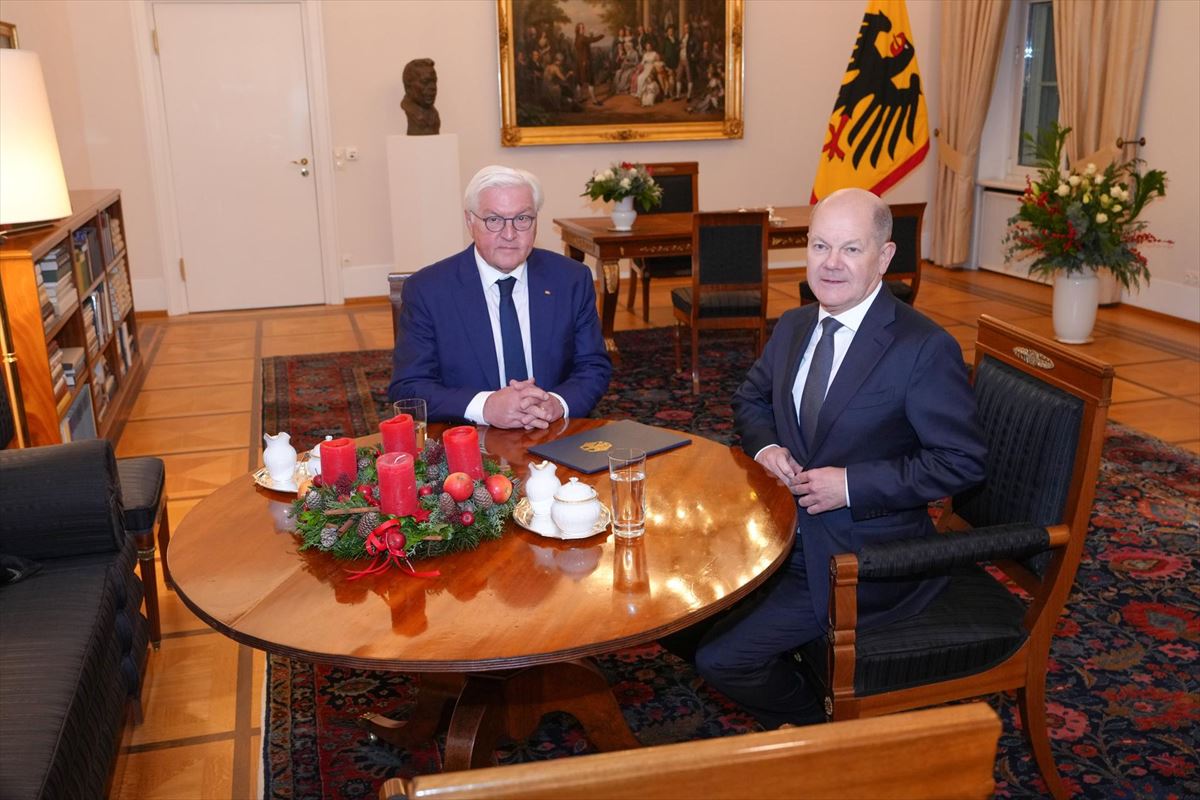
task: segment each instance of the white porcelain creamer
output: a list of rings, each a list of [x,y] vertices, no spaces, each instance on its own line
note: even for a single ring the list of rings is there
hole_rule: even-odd
[[[290,443],[290,435],[284,431],[274,435],[264,434],[264,440],[266,444],[263,455],[263,462],[273,481],[289,482],[294,479],[295,469],[297,462],[297,453],[295,449]]]
[[[562,484],[556,476],[556,465],[551,462],[544,460],[540,464],[529,464],[530,475],[524,485],[524,490],[534,515],[541,516],[550,515],[554,499]]]

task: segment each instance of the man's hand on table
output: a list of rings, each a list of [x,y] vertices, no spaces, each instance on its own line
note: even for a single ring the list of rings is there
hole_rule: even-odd
[[[563,417],[563,409],[557,400],[535,384],[531,378],[523,381],[510,381],[508,386],[492,393],[484,403],[483,416],[488,425],[504,428],[546,429],[551,422]]]

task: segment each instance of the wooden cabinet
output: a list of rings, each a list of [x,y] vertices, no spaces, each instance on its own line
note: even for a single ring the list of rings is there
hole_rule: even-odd
[[[43,445],[92,436],[113,438],[118,434],[143,373],[132,295],[120,193],[115,190],[71,191],[73,215],[50,228],[11,237],[0,246],[0,293],[11,339],[9,343],[20,385],[20,403],[26,422],[30,445]]]

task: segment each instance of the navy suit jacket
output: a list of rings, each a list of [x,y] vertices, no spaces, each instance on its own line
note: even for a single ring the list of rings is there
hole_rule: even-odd
[[[819,307],[813,303],[785,313],[733,400],[735,423],[746,452],[752,456],[770,443],[786,447],[803,467],[845,466],[851,506],[815,515],[798,507],[797,546],[803,547],[808,582],[817,619],[828,624],[829,558],[838,553],[857,553],[862,545],[934,532],[926,503],[958,492],[983,481],[986,444],[976,418],[975,401],[959,346],[947,332],[914,309],[898,301],[886,289],[878,293],[835,376],[822,405],[813,442],[807,446],[802,440],[792,390],[804,351],[816,326]],[[944,579],[914,583],[864,582],[859,584],[859,620],[866,625],[881,624],[919,612],[944,585]]]
[[[424,268],[405,280],[398,336],[394,350],[394,371],[388,394],[394,400],[408,397],[425,398],[429,421],[460,420],[477,392],[500,389],[499,369],[487,307],[472,245],[462,252]],[[602,336],[591,273],[582,263],[551,252],[534,248],[527,261],[533,376],[539,388],[562,395],[573,417],[587,416],[607,389],[612,369]]]

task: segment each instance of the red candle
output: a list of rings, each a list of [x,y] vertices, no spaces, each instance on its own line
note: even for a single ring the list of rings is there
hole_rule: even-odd
[[[481,454],[478,443],[478,432],[474,426],[460,426],[447,429],[443,434],[442,443],[445,449],[449,472],[463,472],[476,481],[484,478]]]
[[[380,422],[379,427],[382,439],[383,453],[402,452],[407,453],[415,458],[417,454],[416,446],[414,421],[411,415],[405,414],[399,414],[391,419]]]
[[[403,452],[389,452],[377,458],[378,485],[381,510],[386,514],[400,516],[411,516],[418,510],[416,481],[413,456]]]
[[[343,475],[348,476],[352,482],[357,478],[357,452],[354,440],[344,437],[321,442],[320,446],[321,460],[321,477],[325,486],[334,486]]]

